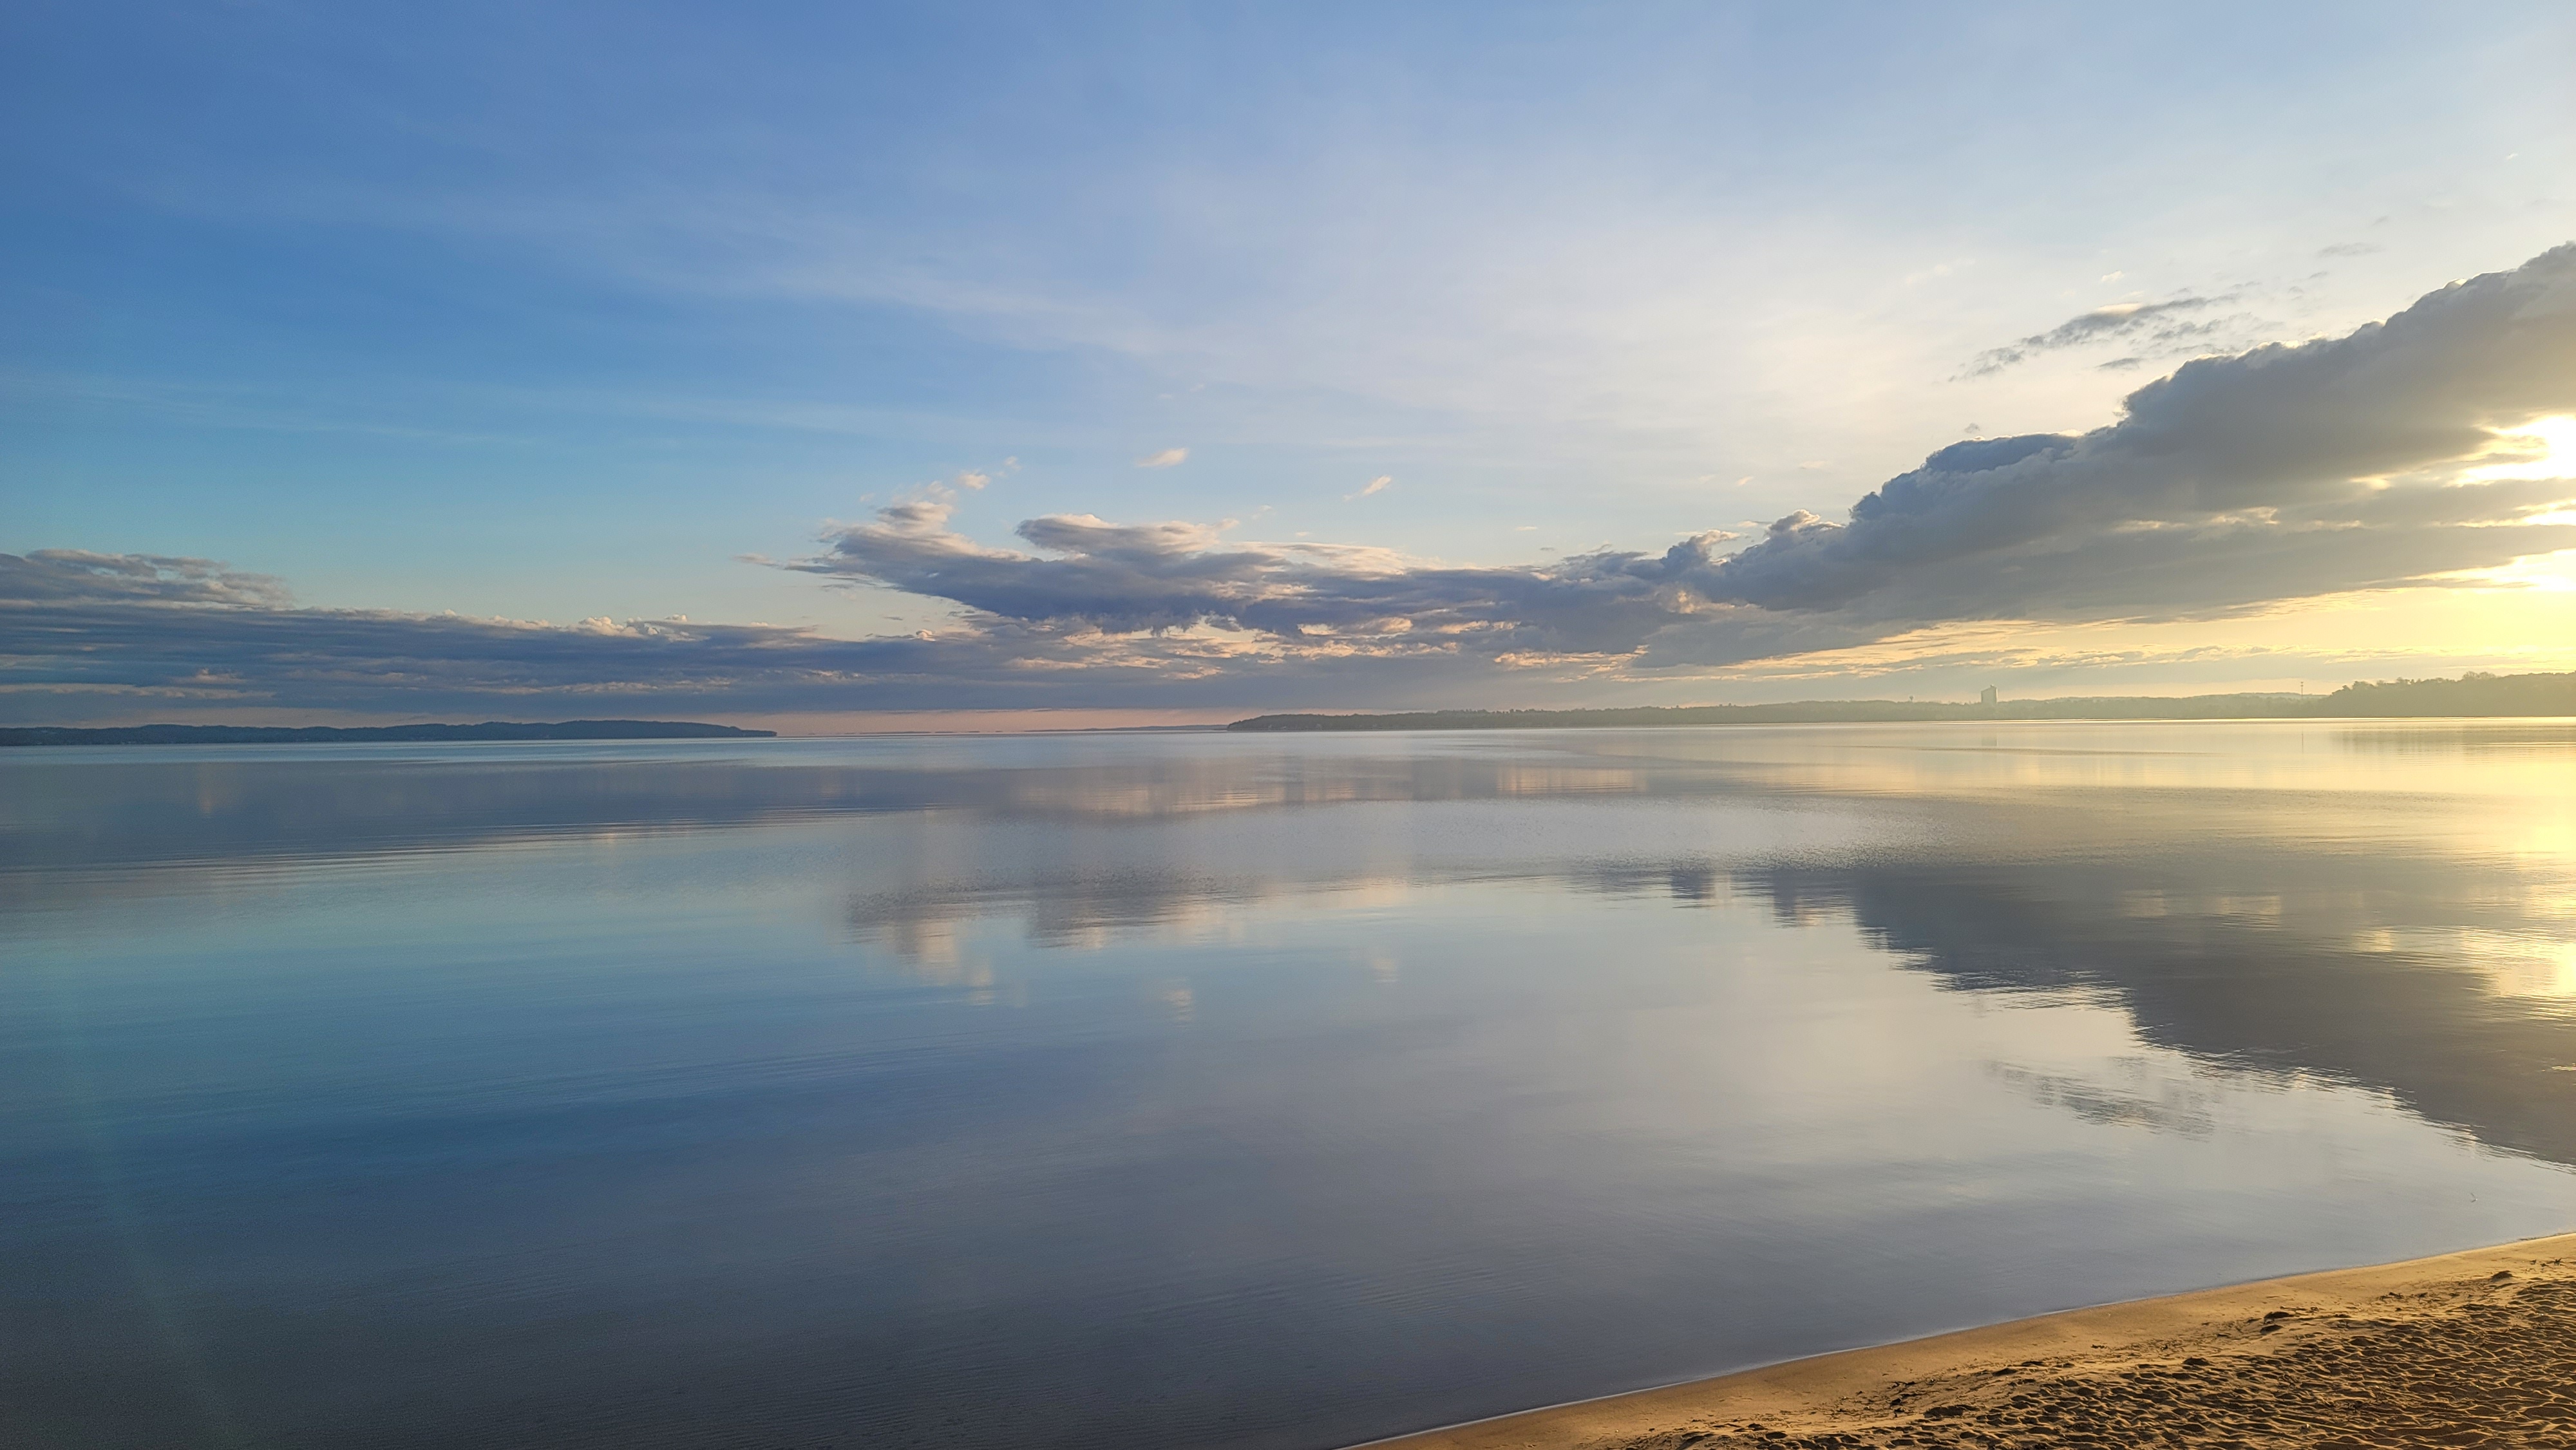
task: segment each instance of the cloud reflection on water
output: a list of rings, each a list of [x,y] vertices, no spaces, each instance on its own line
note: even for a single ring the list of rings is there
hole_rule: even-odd
[[[963,944],[983,922],[1008,922],[1035,946],[1095,950],[1124,937],[1218,942],[1264,903],[1392,901],[1429,886],[1493,880],[1694,905],[1750,896],[1786,926],[1844,921],[1959,991],[2084,991],[2118,1003],[2147,1039],[2232,1070],[2311,1072],[2373,1088],[2498,1146],[2576,1164],[2576,952],[2576,724],[2502,723],[1922,726],[1370,737],[801,742],[651,749],[344,750],[290,757],[240,750],[82,752],[89,768],[23,770],[1,813],[0,907],[27,911],[32,882],[60,905],[67,866],[92,868],[85,891],[156,893],[270,864],[866,814],[915,817],[915,850],[873,865],[846,904],[846,928],[932,980],[993,1002],[1014,989]],[[1730,839],[1711,823],[1767,814],[1805,828]],[[1426,804],[1469,812],[1444,829],[1371,811]],[[1296,826],[1240,831],[1221,824],[1281,812]],[[1477,816],[1479,804],[1504,801],[1540,815]],[[72,755],[28,755],[12,765],[76,764]]]
[[[0,761],[0,940],[39,969],[0,980],[13,1092],[0,1095],[6,1237],[58,1292],[42,1359],[4,1372],[67,1404],[109,1374],[157,1384],[89,1201],[79,1124],[110,1124],[135,1200],[186,1249],[185,1309],[260,1411],[318,1424],[312,1365],[382,1392],[451,1366],[411,1444],[530,1439],[529,1406],[639,1405],[637,1386],[708,1385],[703,1423],[934,1442],[965,1413],[1007,1434],[1089,1445],[1311,1444],[1984,1318],[2522,1231],[2560,1207],[2576,1151],[2576,1028],[2549,970],[2572,925],[2566,738],[2543,727],[2342,730],[2290,724],[1654,732],[1280,740],[1192,737],[413,750],[23,752]],[[683,1443],[692,1426],[585,1420],[598,1444]],[[421,1347],[378,1356],[350,1305]]]

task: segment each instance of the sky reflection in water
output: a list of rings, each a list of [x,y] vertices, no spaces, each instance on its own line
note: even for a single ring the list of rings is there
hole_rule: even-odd
[[[2569,1228],[2576,1203],[2576,726],[2297,722],[1283,738],[1192,736],[588,746],[23,751],[0,761],[0,1254],[0,1406],[20,1429],[78,1444],[973,1444],[1314,1446],[2057,1307]]]

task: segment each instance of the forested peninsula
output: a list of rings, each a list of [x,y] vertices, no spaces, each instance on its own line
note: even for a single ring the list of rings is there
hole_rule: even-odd
[[[1905,721],[2052,720],[2189,720],[2291,718],[2576,717],[2576,673],[2502,676],[2472,673],[2461,678],[2355,682],[2329,694],[2239,693],[2176,697],[2069,697],[1972,703],[1880,700],[1810,701],[1763,704],[1560,710],[1463,710],[1384,714],[1273,714],[1232,722],[1226,730],[1245,732],[1582,728]]]
[[[0,728],[0,747],[54,745],[155,745],[402,742],[637,740],[774,737],[776,732],[694,722],[619,720],[578,720],[557,723],[487,722],[472,724],[419,723],[376,727],[274,727],[166,724],[92,728],[58,727]]]

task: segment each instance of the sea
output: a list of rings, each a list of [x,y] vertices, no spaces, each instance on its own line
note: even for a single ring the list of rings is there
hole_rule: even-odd
[[[2576,721],[2297,721],[1290,734],[1188,733],[609,743],[36,748],[0,752],[0,1442],[67,1447],[1338,1447],[1447,1423],[2069,1307],[2576,1230]]]

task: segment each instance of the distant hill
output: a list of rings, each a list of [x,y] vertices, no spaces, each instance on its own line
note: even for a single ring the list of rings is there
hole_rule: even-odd
[[[163,724],[98,728],[48,727],[0,728],[0,747],[51,745],[152,745],[332,742],[410,742],[693,739],[708,738],[774,738],[775,732],[704,723],[624,720],[579,720],[556,723],[483,722],[476,724],[421,723],[378,727],[270,727]]]
[[[1994,704],[1868,700],[1580,710],[1445,711],[1368,715],[1275,714],[1233,722],[1227,730],[1250,732],[1587,728],[1897,721],[2056,720],[2180,720],[2184,719],[2576,716],[2576,673],[2497,676],[2471,673],[2463,678],[2356,683],[2322,696],[2275,693],[2241,693],[2180,697],[2080,697],[2003,701]]]

